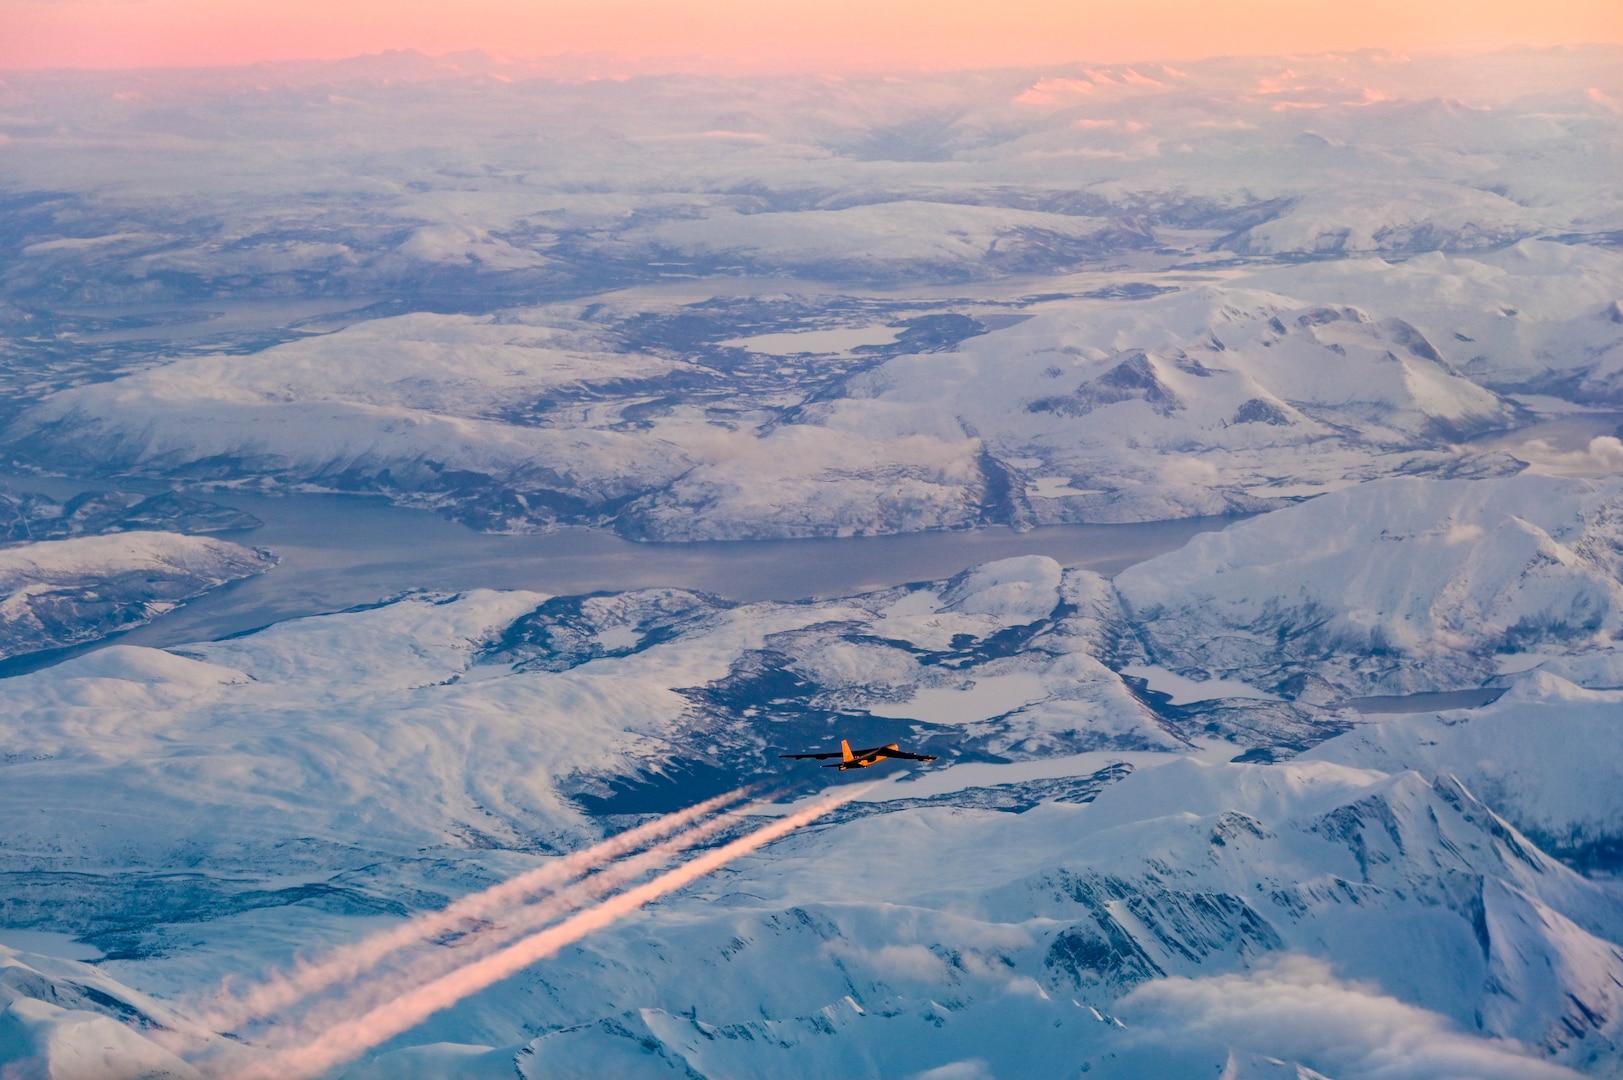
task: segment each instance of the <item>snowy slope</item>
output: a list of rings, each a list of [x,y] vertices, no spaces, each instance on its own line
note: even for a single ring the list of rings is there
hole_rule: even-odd
[[[1451,364],[1478,383],[1501,390],[1527,389],[1596,404],[1615,405],[1615,381],[1623,356],[1623,320],[1615,306],[1623,289],[1623,257],[1613,248],[1528,239],[1498,250],[1465,254],[1428,253],[1408,260],[1355,259],[1271,269],[1258,275],[1258,288],[1275,288],[1316,302],[1353,304],[1387,312],[1412,323]]]
[[[884,766],[877,787],[811,826],[397,1037],[350,1077],[732,1078],[1432,1080],[1614,1076],[1623,1068],[1623,895],[1618,891],[1623,345],[1623,66],[1615,46],[1410,58],[1378,53],[844,77],[623,74],[575,62],[400,54],[241,71],[7,75],[0,241],[0,448],[20,463],[84,475],[374,491],[495,531],[584,523],[651,540],[830,535],[1268,511],[1109,580],[1032,557],[819,603],[738,605],[672,588],[588,596],[418,594],[167,651],[113,645],[0,685],[0,1072],[74,1079],[206,1075],[205,1051],[255,1052],[223,1036],[186,1034],[195,996],[445,904],[632,823],[749,781],[794,798],[852,778],[777,754],[896,741],[940,756],[925,767]],[[81,539],[0,550],[0,629],[22,650],[86,641],[271,563],[266,553],[162,533]],[[0,503],[11,534],[226,518],[160,500],[147,508]],[[1479,710],[1362,715],[1347,698],[1490,685],[1508,692]]]
[[[245,637],[164,651],[118,645],[0,684],[12,721],[0,729],[8,776],[0,798],[18,823],[0,856],[5,867],[71,869],[108,865],[153,869],[200,857],[218,872],[252,872],[267,862],[337,871],[363,850],[396,858],[418,850],[483,845],[548,853],[595,828],[568,795],[610,792],[609,782],[652,785],[668,800],[688,797],[665,772],[694,764],[740,781],[776,773],[774,754],[826,738],[832,716],[876,731],[928,733],[958,753],[1030,756],[1059,749],[1180,749],[1184,746],[1098,659],[1064,645],[1074,627],[1050,621],[1061,602],[1061,571],[1050,559],[1030,558],[985,566],[937,593],[900,589],[850,601],[729,607],[695,594],[659,590],[585,599],[491,592],[410,598],[365,610],[283,623]],[[1028,641],[1045,633],[1055,643],[1021,650],[989,647],[996,640]],[[112,826],[138,807],[145,825],[136,833]],[[81,788],[93,776],[98,795],[86,800]],[[200,813],[210,822],[206,837],[195,832]]]
[[[1433,775],[1453,773],[1543,847],[1581,865],[1606,866],[1623,844],[1623,747],[1623,713],[1618,692],[1586,690],[1550,673],[1535,672],[1519,677],[1509,692],[1486,708],[1445,713],[1382,717],[1310,750],[1305,757],[1377,769],[1411,768]]]
[[[381,474],[399,491],[429,497],[473,478],[495,488],[526,483],[590,505],[668,481],[686,468],[683,449],[667,440],[638,438],[590,422],[590,403],[606,386],[624,389],[677,366],[652,357],[608,353],[603,344],[560,329],[482,318],[423,314],[371,322],[333,334],[294,342],[247,356],[203,356],[59,396],[33,416],[31,430],[55,432],[66,444],[57,459],[73,468],[120,466],[150,473],[178,472],[210,478],[264,475],[333,487],[365,486]],[[559,429],[511,422],[513,414],[543,406],[552,395],[580,400],[585,422]],[[125,418],[145,416],[138,428],[127,427]]]
[[[1128,303],[1083,298],[1030,304],[1025,321],[970,337],[954,350],[922,349],[906,334],[870,353],[780,371],[778,358],[735,349],[690,360],[610,350],[616,334],[557,309],[494,320],[422,315],[385,320],[243,356],[200,357],[54,395],[10,429],[9,440],[64,466],[226,479],[261,477],[302,484],[371,488],[439,507],[486,527],[519,528],[556,521],[615,522],[624,533],[661,540],[895,532],[976,524],[1148,520],[1253,509],[1392,472],[1492,476],[1522,469],[1516,458],[1459,447],[1460,438],[1525,420],[1516,406],[1463,376],[1412,323],[1376,310],[1304,302],[1279,293],[1210,285]]]
[[[1549,650],[1579,652],[1608,645],[1623,619],[1617,529],[1619,483],[1526,476],[1484,481],[1385,480],[1338,492],[1195,539],[1180,552],[1130,568],[1114,581],[1152,656],[1174,670],[1190,669],[1289,690],[1293,675],[1322,680],[1310,695],[1386,694],[1480,686],[1497,672],[1496,654]]]
[[[653,540],[831,535],[1076,520],[1123,521],[1245,511],[1387,475],[1497,476],[1532,467],[1593,473],[1617,467],[1623,447],[1608,441],[1580,461],[1462,441],[1562,410],[1616,409],[1623,377],[1619,79],[1613,48],[1417,60],[1374,53],[827,80],[809,77],[552,81],[548,69],[471,55],[451,64],[411,55],[175,83],[109,75],[25,79],[38,123],[11,126],[0,178],[24,197],[0,273],[0,319],[24,361],[0,374],[4,449],[47,467],[379,490],[497,531],[586,523]],[[784,335],[890,332],[867,344],[782,354]],[[128,162],[116,191],[95,184],[105,161]],[[365,106],[336,112],[313,84]],[[1616,423],[1595,416],[1595,437],[1614,440]],[[292,81],[264,97],[257,79]]]
[[[1280,496],[1300,496],[1373,476],[1419,472],[1489,475],[1518,470],[1516,462],[1462,453],[1450,444],[1466,434],[1514,424],[1514,408],[1458,373],[1411,324],[1354,307],[1312,305],[1278,294],[1210,285],[1129,304],[1084,301],[1041,305],[1021,324],[965,343],[956,353],[900,358],[854,380],[847,399],[824,404],[815,413],[820,423],[870,436],[885,431],[972,432],[1013,477],[1011,497],[1032,521],[1141,520],[1264,508]]]
[[[1548,858],[1478,797],[1479,786],[1530,827],[1609,820],[1597,754],[1539,753],[1539,776],[1482,759],[1479,745],[1523,746],[1494,734],[1535,708],[1571,733],[1602,733],[1611,696],[1544,680],[1435,737],[1393,725],[1363,728],[1321,747],[1316,762],[1233,765],[1235,747],[1153,713],[1105,665],[1133,631],[1107,582],[1033,557],[986,565],[946,582],[836,601],[732,607],[676,590],[551,599],[518,592],[411,598],[169,653],[118,646],[0,684],[5,706],[3,814],[18,825],[0,852],[11,924],[71,932],[112,953],[91,984],[83,967],[23,955],[5,1044],[12,1059],[68,1061],[92,1038],[83,1009],[129,1017],[74,986],[135,1003],[196,992],[227,971],[244,974],[539,863],[597,833],[597,819],[691,802],[698,768],[734,764],[728,785],[780,751],[854,733],[902,737],[960,763],[884,784],[837,816],[447,1012],[384,1048],[398,1050],[353,1075],[629,1075],[770,1076],[793,1070],[858,1075],[1072,1076],[1082,1064],[1125,1077],[1173,1060],[1267,1077],[1275,1059],[1331,1076],[1379,1077],[1383,1054],[1399,1054],[1413,1075],[1547,1076],[1614,1070],[1623,1041],[1623,919],[1613,891]],[[1466,486],[1491,507],[1494,485],[1543,490],[1545,506],[1591,508],[1605,485],[1527,478]],[[1278,993],[1300,1003],[1292,1021],[1259,1022]],[[1346,1016],[1362,1017],[1356,1039],[1337,1035]],[[160,1046],[128,1060],[168,1062]],[[1275,516],[1307,516],[1330,497]]]
[[[201,1073],[156,1041],[185,1021],[161,1002],[131,989],[89,964],[0,947],[0,1062],[15,1075],[87,1080],[199,1080]]]
[[[1615,1059],[1620,1001],[1604,974],[1596,984],[1578,970],[1623,971],[1623,954],[1594,933],[1617,934],[1616,910],[1599,889],[1536,853],[1456,785],[1314,766],[1201,766],[1185,761],[1140,770],[1083,808],[1052,804],[1019,816],[944,809],[911,811],[818,830],[620,931],[609,933],[425,1030],[425,1039],[470,1031],[508,1032],[519,1015],[561,1026],[516,1059],[526,1076],[626,1052],[656,1076],[662,1059],[706,1076],[766,1076],[786,1069],[888,1077],[979,1057],[988,1076],[1065,1076],[1133,1045],[1142,1024],[1164,1045],[1188,1038],[1187,1026],[1244,1053],[1297,1059],[1330,1075],[1378,1075],[1381,1042],[1402,1043],[1406,1026],[1431,1029],[1453,1054],[1479,1055],[1492,1076],[1567,1075],[1521,1057],[1528,1052],[1586,1064]],[[1295,982],[1305,1012],[1316,994],[1320,1017],[1350,1010],[1388,1013],[1351,1045],[1313,1021],[1244,1025],[1211,1000],[1157,1026],[1155,1014],[1187,979],[1243,1000],[1271,981]],[[1556,904],[1588,927],[1550,916],[1544,928],[1521,914]],[[854,875],[844,857],[879,846],[888,854]],[[1553,966],[1558,973],[1540,996],[1511,998]],[[1583,1040],[1564,1033],[1568,1014],[1585,1028]],[[1415,1061],[1405,1075],[1444,1076]],[[1595,1029],[1563,991],[1593,1010]],[[1123,1016],[1126,1032],[1094,1014]],[[627,1043],[653,1038],[641,1056]]]
[[[144,623],[187,600],[238,579],[267,571],[276,564],[273,555],[216,539],[163,532],[142,532],[49,541],[0,549],[0,659],[91,641]]]
[[[1018,260],[1021,240],[1100,251],[1109,250],[1116,224],[1107,218],[991,206],[946,206],[934,201],[902,200],[845,208],[743,214],[719,207],[698,218],[664,222],[626,238],[683,257],[719,253],[765,266],[800,266],[814,268],[818,276],[857,281],[954,273],[962,267],[994,259],[999,247],[1014,249],[1004,257]]]
[[[951,808],[905,810],[814,829],[430,1021],[393,1054],[351,1074],[480,1076],[517,1067],[521,1076],[664,1075],[731,1077],[813,1072],[860,1076],[909,1075],[976,1059],[987,1076],[1070,1077],[1086,1062],[1130,1077],[1157,1053],[1187,1060],[1292,1061],[1330,1076],[1440,1076],[1563,1077],[1562,1062],[1602,1074],[1615,1067],[1623,1031],[1618,913],[1609,893],[1541,855],[1456,783],[1313,764],[1278,766],[1205,765],[1181,760],[1139,770],[1085,806],[1047,805],[1020,815]],[[202,929],[206,951],[257,939],[241,916]],[[853,874],[852,859],[880,845],[889,853]],[[126,978],[140,977],[142,963],[103,964]],[[1284,993],[1294,1002],[1283,1014],[1266,1003]],[[54,986],[79,971],[58,962]]]

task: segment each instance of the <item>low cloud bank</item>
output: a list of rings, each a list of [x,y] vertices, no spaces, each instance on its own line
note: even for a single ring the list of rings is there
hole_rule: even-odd
[[[1245,1053],[1289,1060],[1342,1080],[1577,1080],[1579,1073],[1535,1058],[1518,1042],[1469,1035],[1440,1015],[1399,1001],[1369,985],[1338,980],[1323,960],[1292,955],[1258,971],[1197,979],[1172,977],[1145,984],[1122,999],[1117,1010],[1144,1043],[1214,1042]]]

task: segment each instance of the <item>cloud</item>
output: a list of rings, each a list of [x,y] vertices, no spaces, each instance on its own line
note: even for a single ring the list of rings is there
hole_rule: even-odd
[[[1040,80],[1014,99],[1015,104],[1053,104],[1065,95],[1076,95],[1092,93],[1095,87],[1093,82],[1071,78],[1055,77]]]
[[[1263,970],[1198,979],[1172,977],[1142,985],[1120,1001],[1117,1012],[1148,1042],[1214,1041],[1244,1052],[1295,1061],[1341,1080],[1552,1080],[1576,1080],[1578,1073],[1530,1056],[1522,1045],[1511,1040],[1475,1037],[1458,1029],[1446,1018],[1384,994],[1370,985],[1339,981],[1321,959],[1289,955]]]
[[[1619,103],[1616,99],[1597,87],[1590,87],[1587,92],[1588,98],[1594,103],[1614,113],[1623,113],[1623,103]]]
[[[1202,485],[1216,483],[1220,478],[1221,472],[1216,464],[1206,459],[1192,456],[1172,457],[1162,468],[1162,479],[1169,483],[1178,483]]]
[[[1515,456],[1528,462],[1530,472],[1569,477],[1603,477],[1623,473],[1623,442],[1613,435],[1593,438],[1585,449],[1574,451],[1561,451],[1542,439],[1530,440],[1511,451]]]
[[[843,962],[863,965],[876,976],[883,979],[911,981],[932,984],[945,984],[951,980],[951,972],[945,962],[923,945],[887,945],[877,950],[855,947],[843,941],[829,943],[824,950],[828,954],[839,957]]]
[[[985,1061],[978,1059],[966,1059],[910,1075],[907,1080],[994,1080]]]
[[[1073,127],[1084,130],[1093,130],[1102,129],[1123,131],[1129,133],[1138,133],[1149,129],[1149,125],[1138,121],[1126,121],[1118,119],[1106,119],[1083,118],[1073,121]]]

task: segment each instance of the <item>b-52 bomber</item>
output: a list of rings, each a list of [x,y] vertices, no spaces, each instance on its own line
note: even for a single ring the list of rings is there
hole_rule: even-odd
[[[936,756],[916,754],[900,750],[898,743],[853,752],[847,740],[842,740],[840,752],[797,754],[780,754],[780,758],[803,760],[808,759],[824,760],[831,759],[841,759],[821,767],[828,768],[836,767],[841,770],[865,768],[885,759],[900,759],[924,762],[937,760]]]

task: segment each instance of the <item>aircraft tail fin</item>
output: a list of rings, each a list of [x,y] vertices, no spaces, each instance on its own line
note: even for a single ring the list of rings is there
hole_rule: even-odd
[[[851,749],[847,740],[842,740],[841,747],[843,762],[850,763],[856,759]]]

